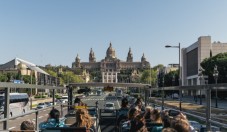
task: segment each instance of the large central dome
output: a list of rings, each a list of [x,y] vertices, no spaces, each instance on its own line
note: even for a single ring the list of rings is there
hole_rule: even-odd
[[[112,48],[112,44],[110,42],[110,45],[106,52],[106,58],[116,58],[115,53],[115,49]]]

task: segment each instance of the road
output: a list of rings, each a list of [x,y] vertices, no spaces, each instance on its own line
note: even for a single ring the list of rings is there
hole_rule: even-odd
[[[120,108],[120,103],[118,99],[114,96],[109,96],[108,94],[104,94],[100,96],[95,95],[87,96],[81,100],[89,106],[95,106],[95,104],[98,100],[98,107],[101,109],[103,109],[106,102],[113,102],[115,104],[115,108],[118,109]],[[20,130],[20,125],[24,120],[28,120],[29,119],[35,122],[35,112],[34,114],[26,115],[22,117],[17,118],[9,121],[9,130]],[[51,109],[52,108],[49,108],[39,112],[38,117],[38,123],[45,121],[47,120],[48,114]],[[104,124],[101,120],[101,130],[105,132],[112,131],[113,127],[114,126],[109,127],[105,124],[106,122],[105,120]],[[67,115],[67,107],[64,107],[63,110],[63,117],[66,113]],[[3,130],[3,123],[0,123],[0,131]],[[60,106],[56,106],[58,107],[54,107],[60,111]],[[111,118],[112,124],[111,122],[112,126],[114,122],[113,118]],[[107,116],[112,115],[111,113],[108,113]],[[109,118],[107,118],[105,119],[108,120]],[[109,120],[108,122],[110,123]]]

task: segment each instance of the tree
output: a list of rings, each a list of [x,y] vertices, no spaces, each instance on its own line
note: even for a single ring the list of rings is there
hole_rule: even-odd
[[[208,83],[210,84],[215,83],[215,81],[213,75],[215,65],[217,65],[219,73],[218,79],[218,83],[227,83],[227,75],[226,77],[227,73],[227,53],[220,53],[212,57],[204,59],[200,64],[203,69],[204,69],[203,74],[208,76]]]
[[[166,87],[171,86],[178,86],[179,84],[179,80],[178,82],[179,78],[179,72],[178,71],[180,70],[175,70],[177,71],[171,71],[168,73],[164,75],[164,86],[168,86]]]
[[[153,68],[156,72],[158,69],[163,69],[164,65],[162,64],[158,64],[158,65],[153,67],[152,70]]]
[[[157,81],[157,70],[152,69],[150,70],[144,70],[142,73],[140,81],[143,83],[152,84],[150,85],[155,86]]]
[[[6,74],[0,74],[0,82],[7,82],[8,78]]]

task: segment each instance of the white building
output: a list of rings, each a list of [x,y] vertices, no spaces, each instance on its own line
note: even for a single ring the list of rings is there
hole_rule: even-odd
[[[222,43],[218,41],[216,43],[215,40],[212,44],[211,40],[211,36],[202,36],[198,38],[198,41],[197,41],[186,48],[182,48],[181,51],[181,55],[182,73],[181,71],[182,77],[182,84],[183,86],[194,85],[199,85],[200,82],[199,81],[198,73],[199,73],[200,64],[205,58],[209,58],[212,52],[212,56],[214,56],[218,54],[218,53],[222,53],[227,52],[227,43]]]

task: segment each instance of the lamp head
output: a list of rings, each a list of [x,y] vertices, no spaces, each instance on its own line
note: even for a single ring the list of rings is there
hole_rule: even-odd
[[[173,46],[167,45],[164,47],[169,48]]]

